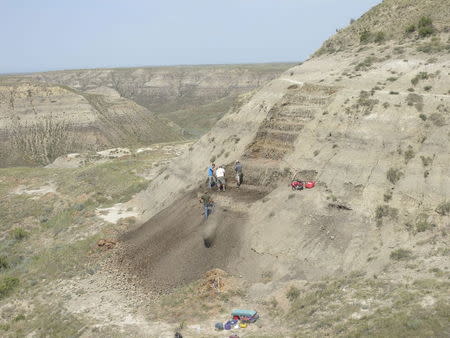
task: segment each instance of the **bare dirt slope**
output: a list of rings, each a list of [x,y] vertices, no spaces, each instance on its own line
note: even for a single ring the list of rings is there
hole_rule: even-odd
[[[145,281],[143,286],[153,291],[160,291],[165,292],[199,279],[205,272],[218,267],[238,274],[238,270],[231,264],[239,260],[239,255],[242,245],[241,241],[248,215],[245,207],[261,197],[262,193],[255,190],[230,188],[227,192],[221,192],[211,193],[212,198],[218,203],[211,215],[206,222],[203,215],[203,208],[199,202],[198,197],[202,190],[192,191],[185,193],[166,208],[138,228],[124,235],[121,240],[127,244],[120,256],[119,264],[126,267],[129,272]],[[233,200],[233,204],[226,203]]]

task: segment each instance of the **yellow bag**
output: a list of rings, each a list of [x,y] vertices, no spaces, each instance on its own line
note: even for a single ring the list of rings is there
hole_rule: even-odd
[[[240,322],[242,323],[239,324],[240,328],[246,328],[247,327],[247,323]]]

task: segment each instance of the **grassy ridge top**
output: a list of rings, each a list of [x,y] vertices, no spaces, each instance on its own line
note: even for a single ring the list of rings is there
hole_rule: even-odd
[[[350,23],[350,25],[340,31],[325,42],[315,55],[319,55],[324,53],[337,52],[361,44],[372,42],[382,42],[389,39],[400,40],[411,38],[415,39],[441,33],[445,33],[450,31],[450,24],[449,20],[450,12],[450,5],[448,0],[385,0],[367,12],[357,20]],[[423,22],[423,17],[430,21]],[[424,28],[421,31],[421,24]]]

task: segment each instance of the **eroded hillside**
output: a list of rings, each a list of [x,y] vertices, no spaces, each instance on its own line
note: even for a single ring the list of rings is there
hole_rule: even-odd
[[[410,1],[412,16],[407,11],[399,29],[405,33],[380,41],[364,41],[338,52],[321,54],[290,70],[258,91],[245,105],[222,118],[212,130],[193,146],[191,151],[170,168],[171,176],[151,183],[148,194],[142,194],[142,206],[154,206],[146,211],[149,218],[159,211],[175,209],[178,199],[203,189],[206,167],[210,161],[226,165],[229,172],[230,192],[212,194],[220,213],[238,213],[239,231],[233,222],[219,226],[225,235],[217,235],[218,250],[210,249],[220,267],[253,283],[248,292],[279,316],[301,321],[293,326],[305,335],[327,334],[358,335],[365,333],[382,336],[394,329],[394,336],[401,336],[403,330],[420,335],[445,335],[449,328],[443,319],[448,311],[448,295],[442,294],[448,287],[448,242],[450,197],[450,112],[448,32],[445,25],[426,15],[430,11],[449,10],[446,1],[436,1],[425,9],[420,1]],[[153,223],[153,217],[127,239],[131,248],[123,257],[127,271],[141,276],[143,284],[167,266],[155,256],[147,265],[136,253],[147,248],[152,239],[149,230]],[[238,190],[233,186],[232,163],[239,158],[245,167],[245,185]],[[319,182],[314,189],[297,192],[290,191],[289,184],[292,177]],[[185,271],[175,268],[177,280],[188,281],[201,277],[201,270]],[[277,290],[288,288],[291,283],[294,289],[290,305],[283,305]],[[321,295],[333,303],[339,303],[339,316],[335,318],[319,299]],[[430,34],[410,34],[410,25],[415,22],[417,28],[425,22],[433,29]],[[368,17],[386,18],[379,15],[379,6],[353,25],[362,25]],[[297,287],[302,280],[319,282],[316,293],[307,286]],[[407,286],[409,300],[399,300],[397,291]],[[338,286],[358,290],[355,294],[337,291]],[[141,243],[132,240],[141,234],[149,234]],[[267,305],[271,291],[277,302]],[[225,242],[231,250],[225,254],[221,248]],[[385,295],[377,301],[372,300],[379,291]],[[189,239],[183,246],[200,244]],[[400,2],[386,1],[381,8]],[[184,228],[186,219],[180,219],[179,228]],[[379,326],[385,319],[388,329]],[[232,239],[237,230],[239,241]],[[161,222],[161,212],[154,217]]]
[[[196,138],[205,132],[232,107],[241,105],[252,94],[248,92],[276,77],[289,66],[285,64],[268,64],[264,65],[135,68],[64,71],[0,77],[0,140],[2,144],[0,155],[0,166],[23,164],[33,165],[50,163],[57,157],[66,153],[102,149],[121,146],[132,147],[147,145],[154,143]]]
[[[122,97],[129,99],[157,114],[176,123],[188,133],[194,136],[199,136],[210,129],[228,110],[236,101],[237,97],[263,85],[278,76],[293,64],[277,64],[185,66],[133,68],[109,69],[81,70],[41,73],[33,74],[30,78],[43,82],[65,85],[78,90],[83,91],[106,87],[112,89]]]

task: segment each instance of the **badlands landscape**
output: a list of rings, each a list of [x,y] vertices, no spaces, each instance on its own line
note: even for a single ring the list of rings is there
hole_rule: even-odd
[[[177,332],[184,337],[315,337],[448,337],[450,333],[449,272],[450,188],[450,7],[447,0],[385,0],[332,36],[310,59],[298,64],[244,66],[246,71],[233,71],[235,66],[156,70],[141,69],[72,71],[0,77],[2,91],[3,141],[25,152],[5,152],[0,173],[0,335],[8,337],[24,336],[93,337],[173,337]],[[225,167],[229,184],[226,192],[211,191],[216,207],[206,222],[197,198],[206,188],[206,170],[212,161]],[[255,309],[261,318],[244,329],[217,331],[214,324],[227,319],[234,308]],[[80,133],[85,144],[74,151],[28,151],[53,144],[66,146],[65,135]],[[54,122],[57,112],[47,107],[57,98],[60,114],[82,114],[76,125]],[[234,160],[240,160],[244,169],[244,184],[237,189],[233,175]],[[291,191],[290,182],[295,179],[317,182],[313,189]],[[35,125],[51,131],[41,138],[37,127],[33,143],[20,132]],[[193,76],[181,87],[179,80],[164,80],[179,72]],[[15,122],[6,128],[7,113]],[[40,96],[32,93],[39,86]]]

